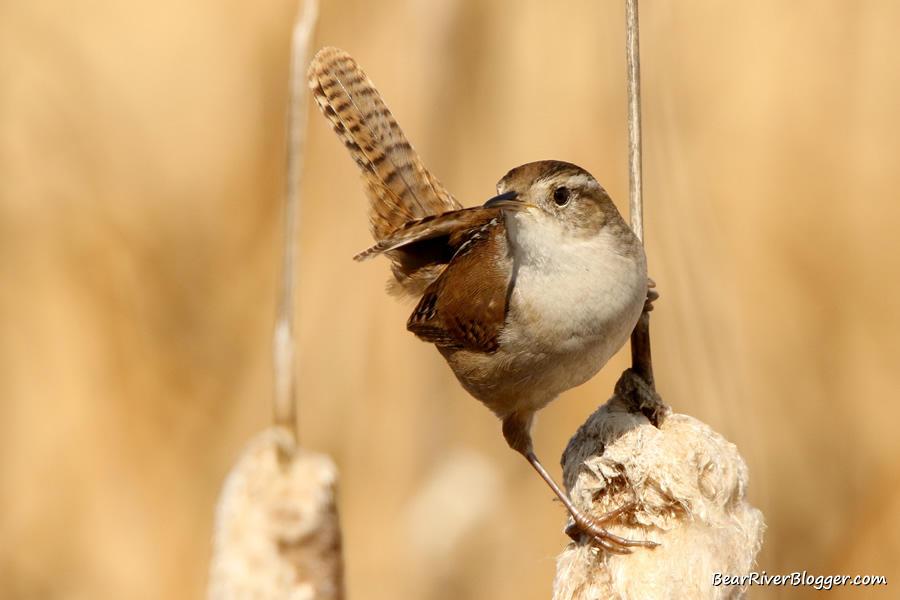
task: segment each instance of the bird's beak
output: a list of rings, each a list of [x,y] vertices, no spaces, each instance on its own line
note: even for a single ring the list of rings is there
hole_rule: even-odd
[[[530,206],[517,199],[518,195],[517,191],[509,191],[492,198],[483,204],[483,208],[499,209],[517,211],[522,211]]]

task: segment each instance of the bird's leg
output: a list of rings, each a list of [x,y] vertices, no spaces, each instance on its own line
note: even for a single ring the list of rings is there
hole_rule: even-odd
[[[636,324],[631,336],[632,370],[652,388],[655,388],[652,366],[649,330],[649,312],[653,310],[653,303],[659,296],[655,289],[657,283],[648,277],[647,283],[648,289],[643,310]],[[641,412],[639,406],[631,407],[630,412]]]
[[[577,526],[583,531],[594,538],[601,546],[613,552],[626,554],[631,552],[630,547],[641,547],[654,548],[660,544],[647,540],[630,540],[615,535],[604,529],[603,525],[634,507],[636,503],[630,503],[596,518],[586,513],[574,505],[568,497],[558,486],[552,478],[546,471],[534,453],[530,452],[524,456],[564,504],[572,516]]]
[[[503,434],[511,448],[521,453],[550,487],[567,509],[580,529],[595,539],[600,546],[614,553],[628,554],[633,551],[629,548],[636,547],[654,548],[660,544],[647,540],[630,540],[615,535],[604,529],[603,525],[634,507],[635,503],[630,503],[596,518],[577,508],[546,471],[533,451],[530,429],[533,414],[526,417],[513,415],[503,420]]]

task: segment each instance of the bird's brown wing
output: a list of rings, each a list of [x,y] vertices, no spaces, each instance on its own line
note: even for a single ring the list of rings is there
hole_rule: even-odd
[[[500,210],[485,209],[481,207],[472,207],[426,217],[405,223],[374,245],[354,256],[354,260],[362,261],[378,255],[407,247],[406,251],[416,251],[418,243],[440,238],[447,238],[441,243],[451,248],[454,254],[457,248],[474,235],[491,220],[499,216]],[[443,262],[448,262],[452,255]]]
[[[441,346],[466,348],[483,352],[493,352],[499,348],[500,335],[506,319],[508,291],[512,274],[512,260],[508,253],[504,220],[498,216],[484,215],[481,227],[469,229],[454,255],[443,271],[427,288],[407,324],[407,328],[423,340]],[[500,212],[482,208],[483,213]]]
[[[373,236],[380,241],[408,222],[463,208],[460,204],[425,167],[372,83],[353,58],[338,48],[326,47],[319,51],[311,63],[308,72],[309,84],[317,104],[359,166],[370,201],[369,219]]]

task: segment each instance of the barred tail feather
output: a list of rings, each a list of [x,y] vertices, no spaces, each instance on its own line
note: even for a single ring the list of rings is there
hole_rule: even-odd
[[[315,56],[308,71],[309,83],[318,106],[361,169],[362,175],[370,201],[369,219],[373,236],[379,241],[408,222],[462,208],[460,204],[425,167],[372,83],[354,60],[345,52],[336,48],[324,48]]]

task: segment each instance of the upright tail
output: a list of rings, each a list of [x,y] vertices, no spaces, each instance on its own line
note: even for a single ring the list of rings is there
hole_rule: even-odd
[[[406,137],[374,86],[353,58],[339,48],[327,47],[319,51],[311,63],[308,72],[309,84],[317,104],[359,166],[370,201],[369,216],[371,231],[376,240],[381,241],[408,222],[463,208],[460,204],[426,168]]]

